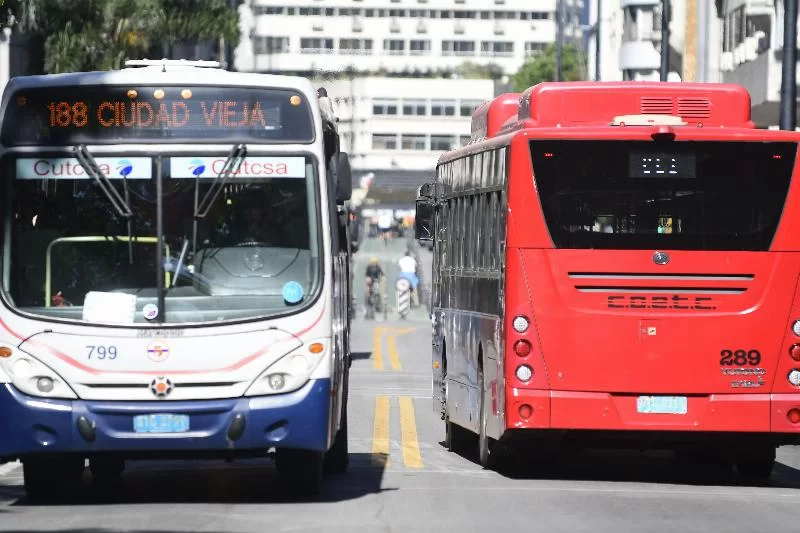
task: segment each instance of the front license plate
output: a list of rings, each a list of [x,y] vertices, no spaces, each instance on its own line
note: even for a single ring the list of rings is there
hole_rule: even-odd
[[[668,396],[640,396],[637,400],[637,410],[639,413],[658,414],[686,414],[688,410],[688,403],[686,397]]]
[[[189,431],[189,415],[167,414],[148,414],[135,416],[133,420],[134,430],[137,433],[179,433]]]

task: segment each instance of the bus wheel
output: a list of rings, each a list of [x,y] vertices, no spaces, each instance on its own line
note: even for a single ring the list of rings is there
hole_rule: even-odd
[[[342,424],[339,430],[332,446],[325,455],[324,468],[325,473],[336,474],[342,474],[347,470],[349,463],[348,440],[347,409],[345,405],[342,415]]]
[[[313,496],[318,494],[321,488],[323,475],[324,452],[309,450],[285,448],[276,450],[276,467],[283,481],[292,494],[298,496]]]
[[[736,460],[736,468],[740,477],[746,481],[755,482],[765,482],[770,478],[775,463],[776,451],[774,447],[767,447],[769,448],[753,452],[747,457]]]
[[[479,461],[482,467],[486,469],[492,469],[495,462],[492,453],[492,444],[487,433],[488,421],[488,415],[484,390],[484,374],[482,366],[478,367],[478,377],[477,382],[480,388],[479,391],[480,396],[479,407],[480,411],[479,422],[479,436],[478,441]]]
[[[23,461],[24,488],[29,502],[34,503],[45,503],[57,501],[64,496],[69,485],[79,482],[85,467],[85,461],[83,457],[79,458],[37,460],[33,459]]]

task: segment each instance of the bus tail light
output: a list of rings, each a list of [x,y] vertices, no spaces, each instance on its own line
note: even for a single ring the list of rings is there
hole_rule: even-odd
[[[789,372],[787,379],[788,378],[789,383],[796,387],[800,387],[800,369],[794,369]]]
[[[796,320],[792,325],[792,330],[795,335],[800,337],[800,320]]]
[[[526,340],[522,339],[517,341],[514,345],[514,350],[517,355],[521,357],[525,357],[529,355],[531,351],[531,344]]]
[[[800,361],[800,344],[793,344],[791,347],[789,352],[792,359],[796,361]]]
[[[525,382],[530,381],[533,376],[533,370],[527,365],[519,365],[516,370],[516,376],[520,381]]]
[[[533,413],[532,407],[528,404],[521,404],[518,410],[520,417],[524,419],[530,418]],[[798,411],[798,415],[800,418],[800,411]]]
[[[512,325],[514,330],[519,333],[523,333],[527,331],[529,327],[530,323],[527,317],[523,316],[524,315],[519,315],[514,318]]]
[[[800,423],[800,409],[795,408],[791,409],[787,412],[787,417],[790,423],[795,424],[796,424]]]

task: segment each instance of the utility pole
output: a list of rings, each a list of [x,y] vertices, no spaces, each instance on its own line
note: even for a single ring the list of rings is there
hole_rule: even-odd
[[[669,28],[670,14],[670,0],[662,0],[662,13],[661,36],[661,54],[660,77],[660,81],[667,81],[669,70],[669,42],[670,32]]]
[[[601,81],[601,36],[602,14],[602,0],[597,0],[597,10],[595,26],[595,37],[596,41],[595,50],[595,81]]]
[[[784,31],[781,100],[780,129],[794,131],[796,127],[796,84],[797,38],[798,5],[796,0],[784,0],[785,11],[784,16]]]
[[[556,11],[557,31],[556,56],[555,81],[562,81],[562,66],[563,44],[563,32],[564,28],[563,13],[564,9],[563,2],[565,0],[557,0]]]

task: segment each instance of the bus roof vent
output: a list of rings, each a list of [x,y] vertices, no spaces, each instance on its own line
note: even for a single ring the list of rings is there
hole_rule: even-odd
[[[709,118],[711,115],[711,104],[708,98],[678,98],[678,115],[687,118]]]
[[[667,115],[671,115],[674,113],[673,106],[673,99],[669,97],[642,97],[640,100],[640,113],[647,115],[660,114]]]
[[[688,122],[684,122],[680,116],[667,115],[661,114],[641,114],[639,115],[623,115],[614,117],[610,125],[613,126],[686,126]]]
[[[163,71],[168,66],[207,68],[221,68],[221,64],[217,61],[201,60],[194,60],[180,59],[176,60],[172,59],[141,59],[137,60],[125,60],[125,67],[162,67]]]

